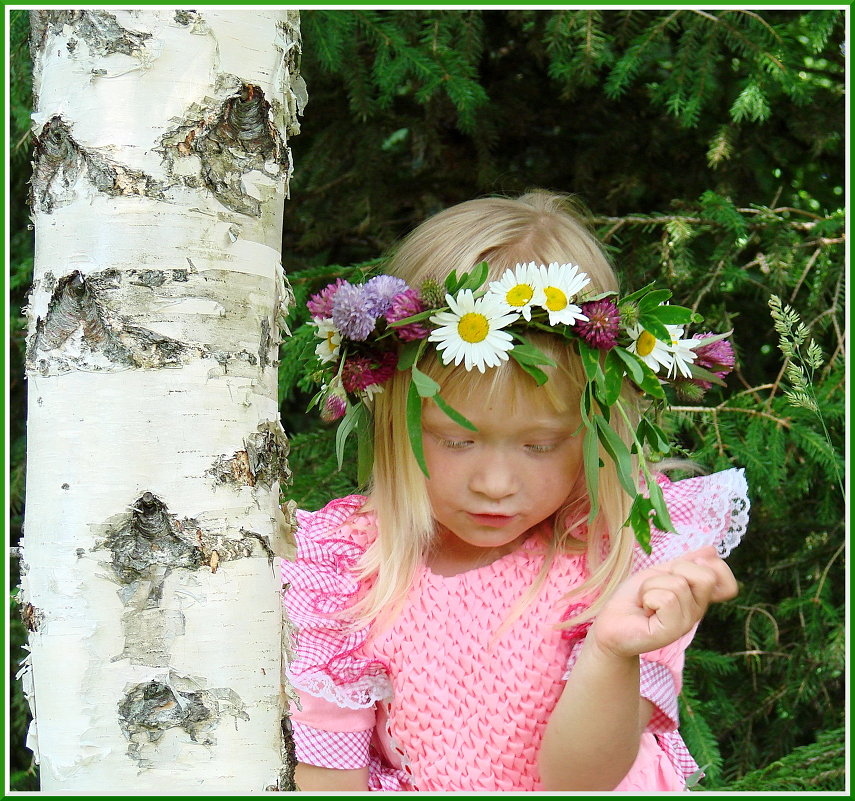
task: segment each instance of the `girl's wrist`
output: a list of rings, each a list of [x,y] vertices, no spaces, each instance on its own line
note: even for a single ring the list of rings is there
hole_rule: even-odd
[[[620,644],[610,645],[601,641],[597,635],[596,624],[596,620],[589,630],[583,650],[588,650],[591,656],[591,658],[609,662],[614,664],[623,663],[630,665],[638,664],[639,654],[634,652],[628,652],[620,648]]]

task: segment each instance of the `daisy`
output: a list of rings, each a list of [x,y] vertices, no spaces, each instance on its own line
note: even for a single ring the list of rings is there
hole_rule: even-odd
[[[497,296],[515,311],[520,313],[526,321],[531,321],[532,306],[544,306],[546,301],[543,290],[540,270],[533,261],[526,265],[517,263],[515,270],[508,269],[499,281],[490,283],[489,292]]]
[[[341,335],[331,319],[318,319],[308,323],[315,328],[315,333],[321,340],[316,347],[315,352],[322,363],[332,362],[338,358],[340,351]]]
[[[691,378],[691,371],[690,366],[695,360],[697,355],[694,349],[701,344],[701,340],[689,339],[683,339],[684,327],[676,325],[665,325],[671,336],[671,350],[673,361],[668,373],[669,377],[676,377],[678,372],[683,378]]]
[[[640,357],[654,372],[658,372],[660,367],[664,367],[670,370],[674,362],[674,357],[668,343],[663,342],[639,325],[635,325],[626,330],[632,341],[628,348],[629,352],[633,353]]]
[[[539,267],[544,296],[542,306],[549,314],[549,325],[555,325],[560,324],[573,325],[576,320],[587,321],[587,317],[582,313],[581,308],[571,302],[576,294],[591,281],[586,273],[579,273],[578,265],[568,264],[560,264],[553,262],[547,267]]]
[[[509,358],[507,352],[513,348],[512,336],[501,329],[515,322],[520,316],[494,295],[486,295],[476,300],[471,290],[463,290],[456,299],[447,294],[445,300],[451,311],[438,313],[430,317],[430,322],[438,326],[429,337],[429,341],[438,343],[437,348],[445,365],[453,364],[458,365],[463,361],[466,370],[471,370],[475,365],[482,374],[485,367],[495,367]]]

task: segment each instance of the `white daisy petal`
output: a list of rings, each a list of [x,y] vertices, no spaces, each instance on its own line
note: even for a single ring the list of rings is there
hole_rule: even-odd
[[[694,348],[701,344],[703,340],[682,338],[683,330],[681,326],[668,325],[667,328],[671,337],[671,350],[673,361],[668,373],[668,377],[676,377],[678,372],[685,378],[691,378],[691,372],[690,365],[694,362],[696,355]]]
[[[627,349],[638,356],[655,372],[659,372],[660,367],[664,367],[669,370],[673,367],[674,360],[673,353],[668,345],[655,337],[639,325],[635,325],[626,330],[632,341]]]
[[[489,294],[496,296],[509,307],[516,312],[520,313],[526,321],[530,321],[533,306],[543,306],[544,300],[540,271],[532,261],[529,265],[517,264],[514,270],[508,269],[500,280],[489,284]]]
[[[553,262],[547,267],[540,266],[540,270],[544,298],[541,306],[549,313],[549,325],[572,325],[578,320],[587,321],[587,317],[581,313],[581,308],[571,302],[578,293],[591,282],[586,273],[580,272],[578,265]]]
[[[514,322],[520,317],[499,297],[491,294],[475,299],[471,290],[463,290],[455,299],[447,294],[446,299],[451,312],[439,312],[431,316],[430,322],[439,326],[430,333],[429,341],[436,342],[444,365],[463,363],[466,370],[476,368],[483,373],[486,367],[496,366],[508,357],[506,352],[514,346],[511,336],[501,329]]]
[[[333,361],[337,359],[340,352],[341,336],[331,319],[315,319],[308,324],[315,328],[315,333],[321,340],[316,347],[315,352],[321,362],[325,363]]]

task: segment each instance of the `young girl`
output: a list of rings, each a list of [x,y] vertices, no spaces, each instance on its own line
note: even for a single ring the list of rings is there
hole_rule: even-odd
[[[677,732],[677,705],[684,651],[709,604],[734,598],[737,583],[721,557],[737,544],[747,521],[746,487],[740,469],[673,482],[649,472],[642,455],[640,493],[627,490],[628,447],[636,430],[645,432],[643,384],[654,397],[662,382],[717,380],[732,366],[732,350],[718,337],[684,339],[677,311],[652,295],[618,320],[616,279],[602,250],[563,198],[536,191],[516,199],[478,199],[448,209],[419,226],[392,255],[386,275],[357,287],[341,280],[310,300],[321,362],[334,371],[319,400],[328,419],[343,414],[345,428],[373,425],[374,462],[368,493],[335,500],[316,513],[298,512],[297,559],[282,564],[285,610],[297,633],[287,675],[300,697],[291,709],[300,790],[494,791],[579,790],[683,790],[697,768]],[[652,336],[643,325],[662,333],[650,314],[667,326],[668,341]],[[608,381],[617,368],[627,372],[621,384]],[[483,282],[477,272],[482,261],[490,267]]]

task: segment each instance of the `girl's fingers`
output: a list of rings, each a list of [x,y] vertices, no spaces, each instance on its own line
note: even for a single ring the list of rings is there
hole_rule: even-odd
[[[649,613],[657,615],[662,623],[675,623],[679,620],[692,624],[702,616],[708,603],[705,593],[694,590],[689,580],[683,575],[668,573],[648,578],[640,587],[639,598],[642,608]]]
[[[704,615],[710,603],[731,596],[731,589],[728,576],[732,576],[727,566],[723,572],[719,564],[703,559],[696,561],[681,559],[668,564],[663,570],[647,577],[639,587],[641,603],[644,608],[671,617],[677,615],[687,621],[696,622]],[[717,557],[718,563],[725,564]]]
[[[683,560],[678,560],[678,564],[684,564],[689,563],[698,565],[712,572],[714,576],[710,598],[710,602],[719,602],[731,599],[738,594],[738,585],[734,576],[728,565],[717,553],[713,547],[709,546],[686,556]]]

